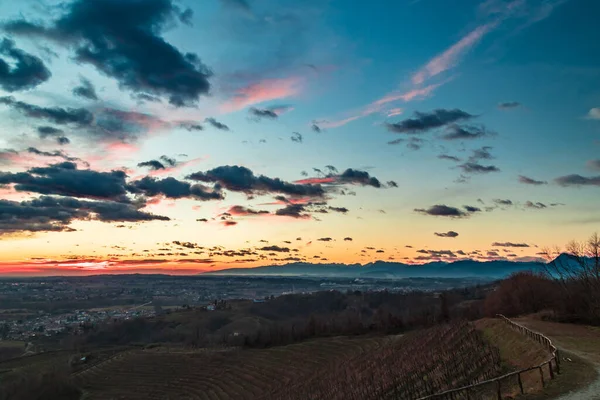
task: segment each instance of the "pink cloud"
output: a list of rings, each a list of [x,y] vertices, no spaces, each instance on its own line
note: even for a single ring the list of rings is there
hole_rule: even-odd
[[[393,108],[386,111],[386,104],[398,101],[409,102],[413,100],[430,96],[434,90],[449,81],[449,79],[440,83],[434,84],[421,88],[415,88],[407,92],[399,93],[391,93],[373,102],[357,112],[356,114],[341,120],[333,121],[322,121],[319,125],[324,128],[335,128],[340,127],[348,123],[356,120],[376,113],[385,112],[388,116],[392,116],[401,114],[403,110],[400,108]]]
[[[335,128],[340,127],[347,124],[348,123],[363,117],[370,114],[361,114],[353,116],[341,120],[335,121],[323,121],[320,125],[320,127],[325,128]]]
[[[456,66],[462,57],[488,33],[497,26],[497,22],[491,22],[478,27],[465,36],[449,48],[429,61],[428,63],[413,75],[412,80],[413,84],[418,85],[435,76]]]
[[[390,110],[389,109],[387,116],[389,117],[398,116],[396,115],[400,115],[405,111],[401,108],[394,108]]]
[[[9,186],[5,187],[0,187],[0,198],[6,200],[18,201],[22,201],[27,199],[29,198],[29,194],[15,191],[13,187],[12,186]]]
[[[288,106],[277,106],[279,107],[269,108],[269,110],[273,112],[277,115],[279,116],[283,114],[294,110],[294,107]]]
[[[296,184],[317,184],[328,183],[332,183],[336,181],[336,178],[332,177],[325,177],[321,178],[317,177],[315,178],[309,178],[300,180],[293,182]]]
[[[291,197],[286,199],[285,201],[281,200],[278,200],[274,202],[265,203],[259,204],[262,205],[278,205],[299,204],[307,204],[314,201],[314,199],[310,197]],[[329,178],[322,178],[325,179],[331,179]],[[301,181],[299,181],[294,182],[297,183]]]
[[[134,144],[119,142],[106,142],[104,144],[106,151],[118,153],[121,155],[127,155],[131,154],[136,153],[140,150],[139,146]]]
[[[71,155],[64,152],[58,152],[54,155],[45,154],[45,155],[38,154],[25,150],[18,152],[11,150],[0,151],[0,166],[5,166],[11,168],[24,168],[26,169],[46,164],[55,163],[68,160],[76,163],[79,167],[87,165],[85,161],[78,159],[69,158]]]
[[[279,79],[265,79],[241,88],[237,90],[233,97],[221,106],[222,111],[227,112],[234,112],[249,106],[262,103],[267,101],[286,98],[298,94],[301,90],[303,79],[299,77],[290,77]]]

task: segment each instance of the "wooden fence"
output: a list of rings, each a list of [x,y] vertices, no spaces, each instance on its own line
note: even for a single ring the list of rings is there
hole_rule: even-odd
[[[503,390],[509,387],[516,389],[517,384],[521,394],[526,393],[521,375],[526,372],[534,370],[538,370],[540,375],[541,384],[545,387],[544,369],[547,369],[550,379],[554,379],[555,373],[560,374],[560,365],[559,350],[554,346],[549,338],[512,321],[501,314],[496,315],[514,329],[536,341],[546,348],[550,353],[549,359],[540,364],[481,382],[419,398],[418,400],[435,399],[445,399],[449,400],[462,399],[473,399],[480,398],[475,392],[487,386],[495,385],[495,391],[498,400],[502,400],[502,394]]]

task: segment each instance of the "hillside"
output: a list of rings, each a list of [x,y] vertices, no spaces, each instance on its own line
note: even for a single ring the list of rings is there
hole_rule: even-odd
[[[131,399],[154,399],[175,398],[198,399],[265,399],[294,400],[317,398],[356,400],[389,398],[400,399],[411,399],[418,395],[426,395],[476,380],[494,377],[500,371],[500,360],[496,349],[488,345],[469,323],[453,323],[402,336],[398,335],[349,338],[340,337],[312,340],[285,346],[256,350],[211,349],[194,351],[170,351],[160,348],[128,351],[75,375],[72,380],[83,390],[86,399],[124,398]],[[454,355],[458,350],[468,358],[468,363]],[[424,355],[416,360],[414,354]]]

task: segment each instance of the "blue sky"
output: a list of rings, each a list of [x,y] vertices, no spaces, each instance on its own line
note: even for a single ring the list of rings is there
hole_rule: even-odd
[[[600,4],[591,0],[488,0],[452,2],[438,0],[353,2],[331,1],[214,0],[201,2],[163,0],[99,2],[31,0],[0,3],[0,101],[0,160],[3,206],[0,210],[0,242],[6,273],[69,273],[81,271],[187,271],[298,261],[364,263],[379,259],[412,262],[468,258],[525,260],[538,256],[541,247],[587,237],[600,223],[597,201],[600,182],[600,44],[597,40]],[[90,119],[64,121],[39,109],[88,114]],[[173,241],[194,243],[203,249],[185,253]],[[60,210],[34,202],[41,199],[63,202]],[[39,126],[61,129],[60,133],[42,134]],[[127,175],[115,182],[111,170]],[[92,203],[64,205],[72,199]],[[248,169],[256,179],[248,182]]]

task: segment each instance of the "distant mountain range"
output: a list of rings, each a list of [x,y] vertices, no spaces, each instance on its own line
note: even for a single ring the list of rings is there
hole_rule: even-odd
[[[282,265],[275,265],[250,268],[235,268],[203,273],[208,275],[229,276],[281,276],[351,278],[368,278],[391,279],[424,277],[431,278],[444,278],[471,277],[497,279],[504,278],[512,273],[520,271],[540,271],[544,268],[540,262],[489,261],[485,262],[470,260],[461,260],[452,263],[436,262],[419,265],[413,265],[395,262],[379,261],[363,265],[359,264],[316,264],[299,262]]]

